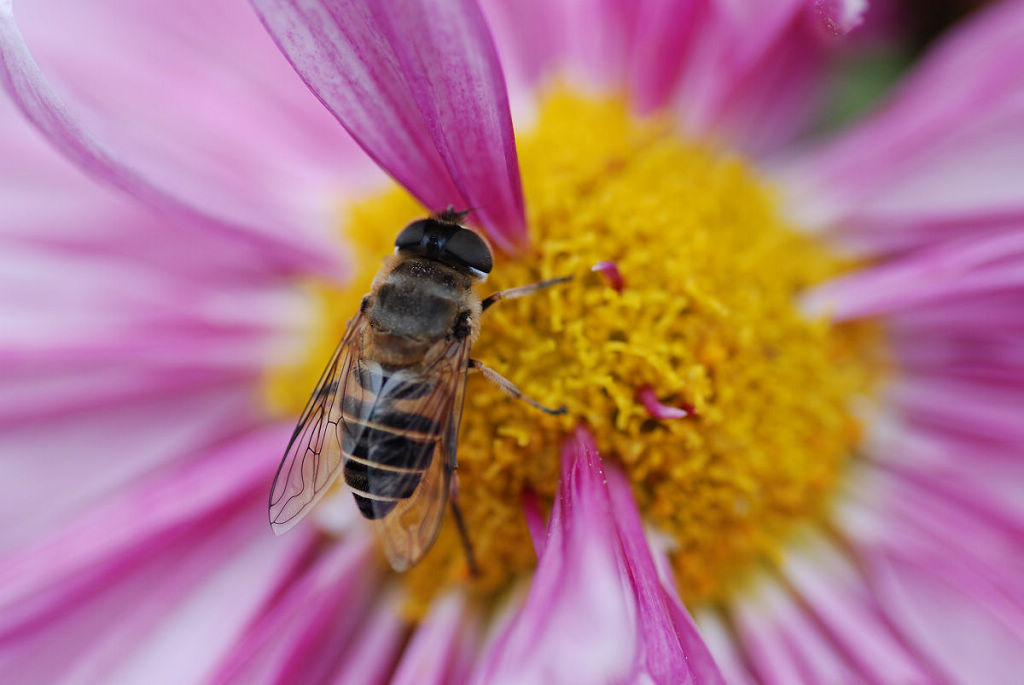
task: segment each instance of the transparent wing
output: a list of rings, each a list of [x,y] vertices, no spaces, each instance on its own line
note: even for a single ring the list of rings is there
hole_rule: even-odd
[[[365,317],[360,313],[350,321],[345,333],[323,373],[297,424],[274,479],[269,498],[269,519],[273,530],[278,536],[296,525],[313,507],[326,492],[341,472],[342,460],[338,428],[341,418],[340,397],[344,395],[354,362],[359,356],[360,334],[365,324]]]
[[[412,470],[425,469],[423,473],[409,474],[403,485],[413,490],[411,496],[396,502],[374,502],[386,514],[371,521],[391,565],[397,571],[404,571],[416,563],[429,550],[437,535],[448,503],[458,428],[458,419],[461,415],[464,384],[469,352],[469,339],[451,342],[435,363],[424,375],[434,379],[433,388],[421,397],[404,398],[400,405],[403,411],[422,418],[421,432],[433,432],[434,438],[422,455],[411,455],[418,460]],[[403,393],[399,384],[389,393],[390,379],[384,390],[384,396]]]

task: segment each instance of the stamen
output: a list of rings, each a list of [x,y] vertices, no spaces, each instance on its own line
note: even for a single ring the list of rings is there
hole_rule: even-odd
[[[435,594],[454,583],[489,598],[532,570],[545,540],[543,516],[558,489],[561,444],[581,422],[587,425],[601,454],[627,477],[646,523],[672,541],[671,562],[683,595],[694,604],[725,599],[748,569],[770,562],[793,530],[822,515],[861,437],[850,404],[873,386],[881,371],[877,332],[870,325],[836,325],[806,318],[796,305],[798,294],[850,266],[789,226],[778,211],[772,190],[741,160],[702,144],[673,137],[659,121],[636,121],[624,101],[593,101],[557,92],[542,102],[536,129],[517,140],[533,245],[529,255],[515,260],[499,255],[481,297],[588,270],[598,271],[609,286],[580,277],[523,297],[497,297],[482,318],[472,357],[499,371],[527,397],[546,407],[566,407],[566,415],[549,415],[505,394],[475,373],[467,380],[458,449],[459,504],[480,574],[466,581],[466,554],[450,515],[429,555],[402,576],[412,616],[425,612]],[[349,207],[345,221],[353,270],[352,287],[314,286],[324,312],[304,369],[277,370],[267,385],[274,408],[293,419],[302,409],[317,378],[402,226],[439,208],[424,208],[397,188]]]
[[[684,418],[692,414],[692,407],[688,411],[686,408],[669,406],[661,403],[652,387],[648,385],[640,388],[637,392],[637,399],[642,403],[646,410],[652,417],[660,420],[677,419]]]
[[[621,294],[625,286],[625,281],[615,261],[600,261],[590,269],[603,275],[608,283],[608,285]]]

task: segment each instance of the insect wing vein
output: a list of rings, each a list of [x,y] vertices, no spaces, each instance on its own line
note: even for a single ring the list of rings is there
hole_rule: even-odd
[[[274,479],[269,498],[269,519],[275,534],[282,534],[298,523],[327,491],[341,470],[342,460],[338,431],[341,415],[340,402],[353,362],[357,357],[360,334],[366,320],[360,313],[349,324],[346,332],[331,358],[299,420]]]

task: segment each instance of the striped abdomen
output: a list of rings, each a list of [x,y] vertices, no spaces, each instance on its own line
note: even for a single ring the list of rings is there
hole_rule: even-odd
[[[352,491],[361,513],[368,519],[379,519],[391,512],[400,501],[412,496],[430,464],[443,427],[438,420],[424,414],[437,402],[429,401],[436,385],[435,379],[427,378],[402,370],[386,377],[378,364],[370,362],[355,370],[356,381],[362,392],[347,392],[342,402],[341,443],[344,460],[344,479]]]

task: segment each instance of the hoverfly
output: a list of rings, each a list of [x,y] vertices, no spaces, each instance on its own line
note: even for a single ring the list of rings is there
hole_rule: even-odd
[[[467,372],[476,369],[510,395],[551,414],[564,414],[565,408],[549,409],[526,397],[508,380],[468,355],[479,331],[481,312],[502,299],[520,297],[571,279],[571,275],[495,293],[481,301],[472,285],[485,281],[493,265],[493,253],[480,235],[460,224],[466,213],[449,210],[408,224],[396,237],[394,254],[386,259],[331,358],[299,420],[274,479],[269,500],[269,520],[276,535],[286,532],[307,514],[342,474],[362,515],[370,521],[392,567],[400,572],[414,565],[431,548],[449,502],[472,573],[476,570],[471,544],[451,489],[456,465],[456,449]]]

